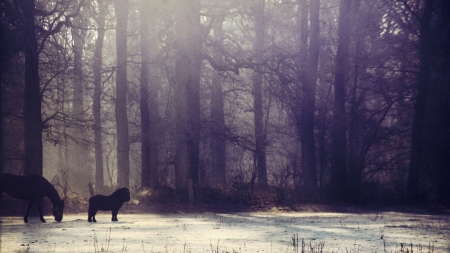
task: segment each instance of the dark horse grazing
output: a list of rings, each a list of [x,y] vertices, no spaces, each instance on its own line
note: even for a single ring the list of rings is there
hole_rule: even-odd
[[[53,206],[52,211],[54,217],[57,222],[61,221],[63,217],[64,201],[61,200],[55,188],[43,177],[39,175],[20,176],[6,173],[0,173],[0,197],[4,193],[11,197],[11,198],[23,200],[28,200],[28,203],[26,213],[24,217],[24,222],[28,223],[28,216],[33,203],[36,203],[39,213],[41,222],[46,222],[42,214],[42,206],[41,206],[43,198],[46,197],[50,200]]]
[[[88,220],[90,222],[97,222],[95,216],[98,210],[108,211],[112,211],[112,221],[118,221],[117,217],[118,211],[124,203],[130,201],[130,192],[128,188],[124,187],[117,190],[109,196],[99,195],[95,195],[89,199]]]

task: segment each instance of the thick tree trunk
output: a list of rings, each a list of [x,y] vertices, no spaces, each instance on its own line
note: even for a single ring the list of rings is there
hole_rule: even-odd
[[[347,201],[358,201],[360,190],[361,182],[363,178],[363,172],[364,166],[361,154],[365,151],[361,147],[359,141],[363,134],[360,130],[361,116],[358,110],[362,101],[358,96],[358,85],[359,68],[357,62],[355,62],[353,77],[349,79],[349,90],[347,95],[349,102],[348,102],[350,109],[348,113],[348,130],[347,148],[348,146],[347,155]],[[360,5],[359,1],[355,1],[352,7],[352,18],[350,22],[354,23],[357,19],[356,18]],[[360,58],[361,41],[357,38],[355,38],[355,44],[354,49],[356,58]]]
[[[99,5],[99,15],[97,21],[97,29],[98,27],[97,39],[95,43],[95,47],[93,67],[94,81],[93,113],[94,119],[94,134],[95,156],[95,185],[97,189],[104,187],[103,155],[102,134],[101,107],[102,79],[101,80],[102,60],[103,56],[102,55],[103,46],[105,31],[105,24],[106,10],[107,6],[102,3],[102,1],[97,1]]]
[[[141,41],[140,39],[141,47],[141,61],[142,61],[140,77],[140,103],[141,125],[141,187],[146,188],[151,188],[152,172],[150,165],[150,129],[149,106],[149,96],[148,92],[150,60],[148,49],[149,45],[148,24],[148,10],[149,8],[147,0],[142,0],[140,7],[140,19]]]
[[[40,92],[40,81],[38,69],[39,64],[38,59],[38,49],[35,28],[35,7],[34,0],[21,1],[23,13],[24,42],[25,64],[25,83],[24,106],[24,111],[23,113],[25,125],[25,156],[24,173],[25,175],[36,174],[43,175],[43,148],[42,137],[43,125],[41,111],[41,102],[42,98]]]
[[[335,75],[334,86],[335,94],[333,116],[333,120],[334,128],[332,132],[332,167],[331,178],[333,190],[337,200],[346,200],[347,178],[346,158],[347,154],[347,140],[346,133],[347,129],[346,122],[346,112],[345,107],[346,87],[348,74],[349,54],[349,48],[351,32],[350,14],[351,10],[352,0],[342,0],[340,4],[340,13],[338,27],[338,41],[335,68]]]
[[[359,140],[361,132],[358,127],[360,123],[360,119],[358,113],[358,108],[360,104],[356,96],[357,90],[357,84],[355,79],[353,87],[349,93],[350,101],[349,121],[348,128],[349,133],[348,142],[348,158],[347,162],[348,172],[348,188],[349,192],[348,197],[354,200],[356,200],[361,180],[362,173],[361,169],[364,169],[359,166],[359,156],[361,149],[360,150]],[[357,75],[356,71],[354,75]]]
[[[213,184],[221,185],[225,185],[226,181],[226,139],[224,115],[224,95],[222,89],[222,76],[216,71],[214,71],[212,83],[211,106],[211,120],[213,125],[212,127],[213,131],[211,139],[211,162],[212,170],[211,175]]]
[[[115,0],[116,23],[117,28],[116,33],[117,68],[116,77],[116,103],[115,108],[117,137],[117,170],[118,168],[117,182],[118,186],[129,186],[129,173],[130,171],[129,156],[130,145],[129,140],[128,119],[127,112],[127,91],[128,87],[127,80],[127,30],[128,24],[129,0]]]
[[[155,69],[151,67],[149,74],[149,88],[148,92],[149,98],[149,112],[150,140],[150,148],[149,152],[150,160],[150,179],[151,187],[156,188],[160,187],[159,176],[159,152],[160,128],[159,121],[160,123],[159,106],[159,99],[160,81]],[[151,51],[150,56],[153,60],[155,57],[156,51]],[[150,45],[157,45],[157,41],[153,40],[150,40]],[[151,23],[153,30],[156,26],[156,23]],[[156,19],[152,19],[152,21],[156,21]],[[153,50],[157,50],[155,47]]]
[[[300,47],[304,53],[301,61],[304,61],[302,73],[303,77],[302,90],[303,92],[301,120],[301,129],[300,133],[301,147],[302,154],[301,159],[302,169],[304,173],[304,185],[305,193],[308,195],[312,194],[317,187],[316,156],[314,125],[315,99],[318,66],[319,52],[320,47],[319,38],[320,29],[319,22],[319,17],[320,1],[310,1],[310,20],[310,37],[309,50],[307,49],[308,13],[308,9],[305,5],[302,9],[306,9],[303,13],[303,22],[305,23],[302,27],[301,33],[306,35],[301,42],[304,45]]]
[[[63,138],[62,142],[58,146],[58,153],[59,169],[63,175],[67,175],[68,170],[69,166],[69,144],[67,126],[68,126],[66,118],[62,118],[62,128]],[[66,90],[67,88],[64,84],[62,78],[57,78],[56,83],[57,87],[61,87],[59,90],[58,88],[56,96],[58,101],[67,101],[67,94]],[[63,115],[66,114],[68,103],[60,102],[58,108],[58,109]],[[58,66],[57,71],[60,71],[60,68],[63,67],[61,63],[64,56],[59,55],[56,61]]]
[[[3,67],[6,62],[5,59],[5,49],[4,40],[3,27],[0,27],[0,173],[4,173],[4,131],[3,116],[4,118],[3,109],[3,98],[2,100],[3,94],[3,88],[2,81],[1,83],[2,77]]]
[[[259,0],[253,7],[253,15],[255,19],[255,37],[253,43],[253,47],[256,63],[256,68],[254,71],[252,80],[253,84],[254,110],[255,143],[255,156],[258,184],[261,189],[267,189],[268,185],[266,159],[266,136],[263,119],[264,119],[263,100],[262,88],[263,84],[263,63],[264,41],[264,14],[265,0]]]
[[[407,198],[411,203],[415,203],[419,201],[420,185],[420,173],[422,169],[423,155],[423,140],[424,126],[426,114],[427,95],[428,91],[428,81],[430,77],[431,48],[430,29],[430,24],[433,12],[434,4],[434,0],[427,0],[425,4],[424,10],[420,24],[420,32],[419,36],[420,48],[420,65],[417,88],[417,92],[414,117],[413,121],[412,146],[409,173],[407,187]]]
[[[150,68],[151,55],[149,48],[157,42],[153,41],[151,44],[149,37],[149,24],[154,28],[156,19],[154,17],[155,13],[150,11],[155,9],[155,6],[150,6],[148,0],[141,0],[141,13],[140,17],[141,27],[141,51],[142,59],[140,93],[141,123],[141,133],[142,143],[141,162],[142,166],[141,171],[141,186],[147,188],[157,188],[159,185],[159,173],[158,168],[159,164],[158,131],[158,122],[159,114],[158,109],[159,105],[158,100],[158,89]]]
[[[303,98],[304,94],[304,85],[305,87],[307,82],[308,52],[308,15],[307,0],[298,0],[298,29],[299,27],[298,39],[300,55],[298,57],[298,63],[297,67],[298,71],[297,76],[297,84],[294,91],[294,98],[292,110],[295,117],[295,123],[297,132],[300,142],[300,151],[303,156],[303,143],[302,136],[304,131],[302,131],[303,126],[302,119],[304,100]],[[298,196],[296,197],[301,197],[305,178],[305,172],[303,166],[303,160],[301,155],[301,166],[295,166],[294,177],[294,183],[296,192]]]
[[[176,28],[178,44],[176,60],[175,89],[175,99],[176,129],[176,155],[175,159],[176,175],[176,189],[180,199],[187,200],[188,194],[188,180],[192,180],[195,187],[198,183],[199,148],[200,110],[199,89],[200,85],[201,51],[199,4],[197,0],[179,0],[176,15]]]
[[[83,57],[83,47],[86,34],[86,29],[82,29],[87,25],[80,12],[74,19],[73,37],[74,43],[73,49],[74,53],[74,65],[73,72],[74,76],[73,87],[73,104],[72,117],[83,127],[85,119],[84,106],[84,88],[83,65],[82,59]],[[83,128],[75,126],[72,133],[75,141],[71,150],[71,159],[72,171],[70,171],[72,182],[74,186],[78,186],[82,187],[76,189],[80,190],[85,189],[85,185],[81,186],[79,182],[90,182],[92,173],[88,162],[88,152],[86,135]]]
[[[211,175],[212,183],[216,185],[220,185],[224,186],[226,182],[226,140],[224,110],[224,96],[222,88],[223,79],[220,72],[214,69],[211,90],[211,111],[212,133],[210,146],[211,158]],[[219,20],[214,28],[214,32],[216,41],[221,41],[223,35],[222,20]],[[215,50],[213,54],[214,61],[221,63],[222,61],[222,55]]]

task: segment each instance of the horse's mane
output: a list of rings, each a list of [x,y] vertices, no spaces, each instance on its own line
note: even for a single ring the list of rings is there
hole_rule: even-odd
[[[52,202],[53,206],[55,206],[61,203],[62,201],[60,198],[58,193],[53,185],[48,181],[45,178],[41,177],[45,180],[42,181],[46,182],[43,184],[45,185],[46,197]]]
[[[129,199],[129,189],[127,187],[123,187],[118,189],[109,196],[119,201],[128,201]]]
[[[122,193],[128,191],[128,188],[124,187],[122,188],[120,188],[115,191],[110,195],[112,196],[113,195],[117,195]]]

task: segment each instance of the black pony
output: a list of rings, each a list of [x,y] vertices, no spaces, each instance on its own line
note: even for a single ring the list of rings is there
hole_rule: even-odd
[[[90,198],[89,201],[88,218],[88,222],[97,222],[95,216],[98,210],[108,211],[112,211],[112,221],[118,221],[117,217],[118,211],[124,203],[130,201],[130,192],[128,188],[124,187],[117,190],[109,196],[100,195],[96,195]]]
[[[52,211],[54,217],[57,222],[61,221],[63,217],[64,201],[61,200],[55,188],[43,177],[39,175],[20,176],[6,173],[0,173],[0,197],[4,193],[15,199],[28,200],[28,203],[26,213],[24,217],[24,222],[28,223],[28,216],[33,203],[36,203],[39,213],[41,222],[46,222],[42,214],[42,207],[41,205],[44,197],[47,197],[51,202],[53,206]]]

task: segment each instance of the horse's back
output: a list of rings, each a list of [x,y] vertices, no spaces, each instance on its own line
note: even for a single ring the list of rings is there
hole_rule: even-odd
[[[113,198],[110,197],[112,196],[99,195],[95,195],[89,199],[89,206],[95,209],[106,211],[109,211],[113,209],[115,203]]]
[[[4,193],[13,198],[18,199],[29,199],[36,195],[36,194],[40,194],[41,190],[45,185],[47,181],[41,176],[38,175],[20,176],[7,173],[0,173],[0,190]]]

